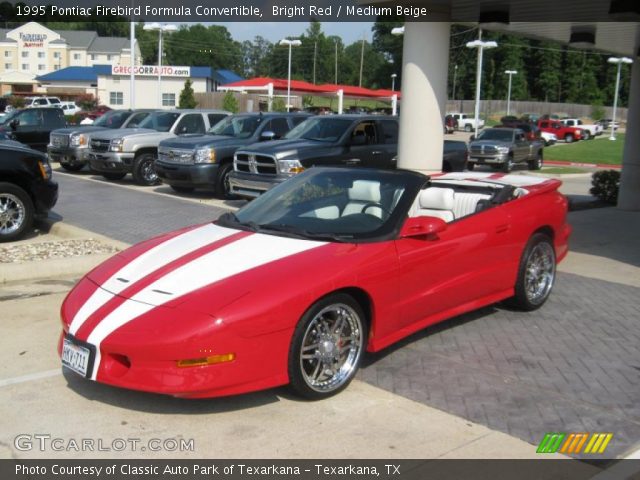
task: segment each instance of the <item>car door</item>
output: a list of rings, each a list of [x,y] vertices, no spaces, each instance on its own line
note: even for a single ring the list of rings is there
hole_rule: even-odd
[[[347,142],[347,146],[341,160],[343,164],[351,166],[372,167],[377,167],[381,162],[382,153],[381,146],[382,138],[381,140],[375,120],[363,120],[355,123],[350,132]]]
[[[529,157],[531,146],[531,142],[527,141],[525,133],[519,129],[514,130],[514,140],[515,161],[519,162],[528,159]]]
[[[378,122],[378,124],[382,141],[380,145],[381,155],[377,160],[379,168],[395,168],[397,160],[398,139],[399,133],[399,125],[397,120],[393,119],[383,119]]]
[[[496,206],[448,223],[446,229],[434,238],[406,238],[396,240],[399,263],[399,275],[398,282],[401,287],[400,328],[432,318],[424,326],[462,311],[482,299],[486,300],[503,295],[513,288],[516,276],[518,252],[513,240],[508,212],[503,206]]]
[[[27,109],[19,113],[15,118],[18,122],[18,123],[14,131],[15,139],[20,142],[35,148],[39,145],[41,150],[42,146],[39,137],[40,130],[43,122],[42,115],[42,109],[33,109]]]

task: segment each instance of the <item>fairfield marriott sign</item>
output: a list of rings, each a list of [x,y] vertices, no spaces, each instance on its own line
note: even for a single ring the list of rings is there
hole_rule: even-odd
[[[135,76],[157,76],[159,75],[167,77],[190,77],[190,67],[186,66],[164,66],[160,67],[156,66],[149,66],[142,65],[138,66],[133,66],[133,72]],[[113,75],[131,75],[131,66],[113,65],[111,73]]]

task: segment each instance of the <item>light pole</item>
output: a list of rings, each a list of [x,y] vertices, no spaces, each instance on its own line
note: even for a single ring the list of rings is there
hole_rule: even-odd
[[[503,73],[509,75],[508,87],[507,106],[507,111],[506,115],[509,116],[510,114],[510,100],[511,96],[512,76],[518,73],[517,72],[516,70],[507,70]]]
[[[290,110],[290,100],[291,80],[292,46],[301,46],[301,41],[296,39],[282,39],[279,43],[279,45],[287,46],[289,47],[288,62],[288,72],[287,95],[287,112],[291,111]]]
[[[479,107],[481,88],[482,65],[483,59],[483,53],[484,49],[495,48],[498,44],[494,41],[482,41],[479,37],[479,39],[466,43],[467,48],[478,48],[477,65],[476,85],[475,100],[475,130],[474,134],[477,138],[478,133],[479,119]]]
[[[457,63],[454,67],[453,87],[452,92],[452,100],[456,101],[455,100],[455,97],[456,83],[458,66]]]
[[[392,73],[394,74],[391,74],[392,84],[392,91],[395,91],[395,79],[397,78],[397,74],[396,73]]]
[[[615,133],[615,121],[616,117],[617,103],[619,91],[619,85],[620,81],[621,69],[622,64],[629,64],[633,63],[633,60],[627,57],[608,57],[608,62],[612,64],[617,64],[617,73],[615,89],[614,98],[612,118],[611,127],[611,131],[610,135],[609,140],[616,140]]]
[[[150,24],[146,24],[143,28],[148,31],[159,31],[158,63],[158,104],[159,108],[162,108],[162,92],[161,88],[162,64],[162,36],[163,32],[170,32],[178,30],[176,24],[160,24],[155,22]]]

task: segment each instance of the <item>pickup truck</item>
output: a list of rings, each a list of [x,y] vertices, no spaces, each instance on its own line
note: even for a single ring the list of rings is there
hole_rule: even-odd
[[[67,124],[62,109],[55,107],[32,107],[20,110],[15,110],[5,117],[0,125],[0,132],[6,133],[9,138],[17,141],[39,151],[46,151],[51,131],[65,127]]]
[[[580,128],[566,126],[558,120],[550,119],[543,119],[538,121],[538,127],[541,131],[555,134],[558,140],[563,140],[567,143],[572,143],[573,141],[582,139],[582,129]]]
[[[581,119],[573,118],[566,118],[561,120],[562,123],[567,126],[581,128],[582,130],[582,136],[584,140],[592,139],[596,136],[602,135],[603,131],[602,125],[596,124],[585,124]]]
[[[462,130],[469,132],[475,130],[476,123],[476,119],[465,114],[461,113],[448,113],[447,116],[452,116],[456,123],[457,129]],[[480,119],[478,122],[478,127],[479,129],[483,128],[485,124],[484,120]]]
[[[138,185],[154,185],[158,183],[159,179],[155,171],[155,163],[158,152],[158,145],[162,140],[175,137],[179,135],[197,134],[202,135],[212,126],[227,116],[229,112],[218,110],[162,110],[151,113],[139,124],[138,128],[131,128],[103,131],[97,132],[91,135],[88,157],[92,170],[101,174],[109,180],[119,180],[131,172]]]
[[[228,116],[210,129],[205,135],[178,137],[161,141],[158,148],[158,159],[156,163],[156,172],[163,182],[168,184],[177,192],[190,192],[197,188],[213,189],[219,197],[227,198],[231,196],[228,177],[233,169],[233,156],[237,149],[254,143],[272,140],[281,138],[294,127],[311,116],[305,113],[274,113],[251,113]]]
[[[47,150],[50,162],[57,161],[67,171],[80,171],[88,162],[87,155],[91,133],[108,129],[130,128],[135,127],[154,110],[148,109],[141,109],[137,110],[111,110],[99,118],[91,125],[82,125],[53,130],[50,135]]]
[[[289,132],[282,140],[262,142],[237,150],[234,159],[234,170],[229,177],[231,193],[246,198],[254,198],[294,175],[313,166],[356,166],[394,169],[397,163],[398,117],[383,116],[341,115],[309,118]],[[462,170],[466,166],[467,150],[465,142],[445,141],[445,167],[454,170]]]
[[[525,132],[517,128],[490,128],[480,133],[477,138],[472,138],[469,146],[470,154],[468,169],[472,171],[475,165],[487,164],[495,168],[499,168],[504,172],[510,172],[517,163],[527,163],[529,170],[537,170],[542,167],[543,157],[543,142],[539,140],[527,140]]]

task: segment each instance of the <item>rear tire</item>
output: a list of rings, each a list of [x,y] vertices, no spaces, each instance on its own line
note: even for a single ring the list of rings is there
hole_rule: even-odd
[[[585,130],[583,130],[582,135],[582,139],[585,140],[590,140],[588,139],[592,138],[589,131]]]
[[[126,173],[118,172],[114,172],[110,173],[102,173],[102,176],[106,179],[111,181],[115,181],[123,179],[126,175]]]
[[[32,201],[26,191],[16,185],[9,183],[0,182],[0,242],[6,242],[15,240],[21,237],[26,231],[30,229],[33,223],[35,209]]]
[[[155,170],[155,155],[151,153],[144,153],[139,155],[134,159],[133,172],[133,177],[138,184],[145,186],[150,186],[159,184],[160,180]]]
[[[542,152],[538,152],[536,159],[529,161],[528,162],[528,166],[529,170],[540,170],[542,167],[543,163],[543,159]]]
[[[571,134],[567,134],[565,137],[565,142],[568,143],[572,143],[574,140],[574,136]]]
[[[465,132],[469,132],[468,133],[472,131],[472,128],[470,124],[466,124],[464,127]]]
[[[541,233],[536,233],[528,241],[520,261],[515,289],[515,295],[506,302],[510,306],[526,311],[531,311],[539,308],[545,303],[549,296],[555,281],[556,271],[556,257],[552,239],[548,235]]]

